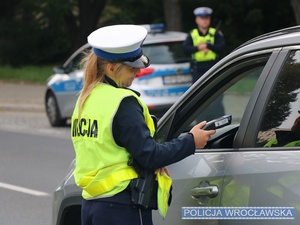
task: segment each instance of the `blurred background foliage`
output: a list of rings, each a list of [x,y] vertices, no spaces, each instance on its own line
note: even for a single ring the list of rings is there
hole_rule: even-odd
[[[283,1],[279,0],[245,0],[241,1],[233,0],[222,1],[216,0],[101,0],[0,0],[0,65],[9,65],[15,67],[30,65],[48,65],[61,64],[74,51],[86,42],[86,37],[94,30],[103,26],[115,24],[139,24],[164,23],[167,29],[188,32],[195,27],[195,18],[192,11],[198,6],[207,6],[213,8],[212,26],[216,26],[221,21],[221,29],[226,39],[227,45],[225,55],[247,40],[261,34],[283,28],[297,25],[297,10],[300,0]]]

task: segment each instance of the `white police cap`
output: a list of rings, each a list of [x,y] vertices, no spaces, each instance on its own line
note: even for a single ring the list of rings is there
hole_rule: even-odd
[[[136,25],[125,24],[123,25],[115,25],[103,27],[98,29],[91,33],[88,37],[88,42],[93,48],[95,54],[99,57],[105,60],[113,62],[120,62],[129,66],[136,68],[144,68],[149,66],[150,62],[147,56],[143,54],[141,47],[142,44],[147,35],[147,31],[144,27]]]
[[[203,17],[212,16],[210,15],[214,12],[213,11],[211,8],[207,7],[199,7],[194,10],[194,15],[197,16]]]

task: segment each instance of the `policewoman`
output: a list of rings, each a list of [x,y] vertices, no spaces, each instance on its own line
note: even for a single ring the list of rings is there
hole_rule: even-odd
[[[84,67],[84,84],[74,110],[71,123],[71,136],[76,155],[76,165],[74,176],[76,183],[82,190],[83,201],[82,206],[82,225],[98,225],[102,224],[117,225],[152,225],[152,209],[157,207],[141,207],[133,203],[132,198],[131,182],[140,177],[137,170],[128,163],[129,159],[133,159],[146,170],[156,174],[158,185],[156,196],[158,208],[164,217],[166,213],[168,197],[171,184],[171,179],[165,166],[176,162],[194,153],[196,148],[203,148],[215,130],[207,131],[201,129],[206,122],[198,123],[189,133],[171,141],[161,144],[156,143],[153,137],[155,130],[154,123],[145,104],[136,92],[128,89],[140,69],[149,66],[150,62],[147,56],[143,54],[141,46],[147,34],[147,30],[143,26],[131,25],[114,25],[97,29],[88,36],[88,42],[92,47],[91,52],[83,59]]]
[[[215,28],[211,27],[211,16],[213,12],[212,8],[206,7],[199,7],[194,10],[194,15],[196,16],[195,21],[197,25],[197,28],[193,29],[188,35],[183,45],[183,49],[186,54],[191,56],[191,62],[190,69],[194,83],[209,69],[219,60],[220,54],[224,51],[225,47],[225,40],[223,35],[219,28]]]

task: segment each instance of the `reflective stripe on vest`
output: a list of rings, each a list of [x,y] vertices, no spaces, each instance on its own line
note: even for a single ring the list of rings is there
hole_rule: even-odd
[[[202,43],[206,43],[209,42],[212,44],[214,44],[215,39],[215,35],[216,29],[214,28],[209,28],[208,32],[206,36],[200,36],[198,30],[199,29],[194,29],[190,32],[193,41],[193,45],[196,46],[197,46]],[[215,60],[217,58],[217,54],[210,50],[206,54],[202,51],[197,51],[196,53],[192,54],[192,57],[195,61],[200,62]]]
[[[78,102],[76,105],[72,116],[71,135],[76,155],[76,165],[74,173],[74,177],[77,185],[83,189],[82,194],[83,198],[88,199],[100,196],[112,196],[124,190],[128,185],[131,179],[136,178],[137,174],[133,168],[127,165],[130,155],[126,149],[117,145],[113,139],[112,128],[112,121],[122,99],[128,96],[132,96],[136,98],[143,109],[144,118],[152,136],[154,135],[155,129],[154,124],[147,107],[135,93],[129,90],[114,87],[107,84],[99,84],[93,90],[85,102],[79,119],[78,116]]]

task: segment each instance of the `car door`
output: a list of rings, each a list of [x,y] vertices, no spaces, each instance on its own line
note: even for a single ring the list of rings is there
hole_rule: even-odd
[[[300,128],[299,124],[300,118],[300,51],[299,47],[293,47],[282,50],[273,67],[270,71],[266,80],[262,86],[261,91],[250,113],[243,118],[245,124],[247,124],[244,135],[238,134],[237,138],[243,139],[242,144],[225,174],[223,185],[224,189],[221,199],[221,205],[228,206],[269,207],[275,207],[278,213],[274,210],[269,211],[274,218],[282,216],[282,219],[272,219],[260,221],[260,224],[299,224],[300,220],[297,216],[300,210]],[[294,219],[282,220],[288,217],[289,208],[294,214]],[[225,221],[219,224],[237,224],[241,221]],[[255,220],[245,220],[244,224],[253,224]],[[237,189],[242,193],[242,197],[233,192]]]
[[[173,181],[172,202],[167,217],[163,222],[157,213],[154,214],[154,224],[221,224],[226,220],[211,219],[206,215],[199,220],[200,215],[193,215],[198,218],[196,219],[184,214],[185,207],[202,207],[224,206],[232,204],[237,205],[245,205],[247,199],[243,194],[249,190],[235,183],[229,183],[227,179],[229,170],[243,162],[239,157],[239,148],[243,145],[248,124],[244,117],[252,111],[259,96],[262,88],[275,61],[278,57],[280,52],[277,48],[276,50],[271,50],[245,54],[245,55],[232,57],[219,63],[212,68],[186,93],[176,103],[159,122],[159,127],[156,136],[158,142],[169,140],[182,134],[189,131],[193,125],[204,120],[208,121],[226,114],[232,115],[232,124],[218,130],[204,149],[197,149],[195,154],[179,162],[169,166],[170,171]],[[239,178],[235,178],[234,182],[242,182]],[[237,198],[237,200],[232,197],[234,194]],[[237,188],[232,190],[231,186]]]

